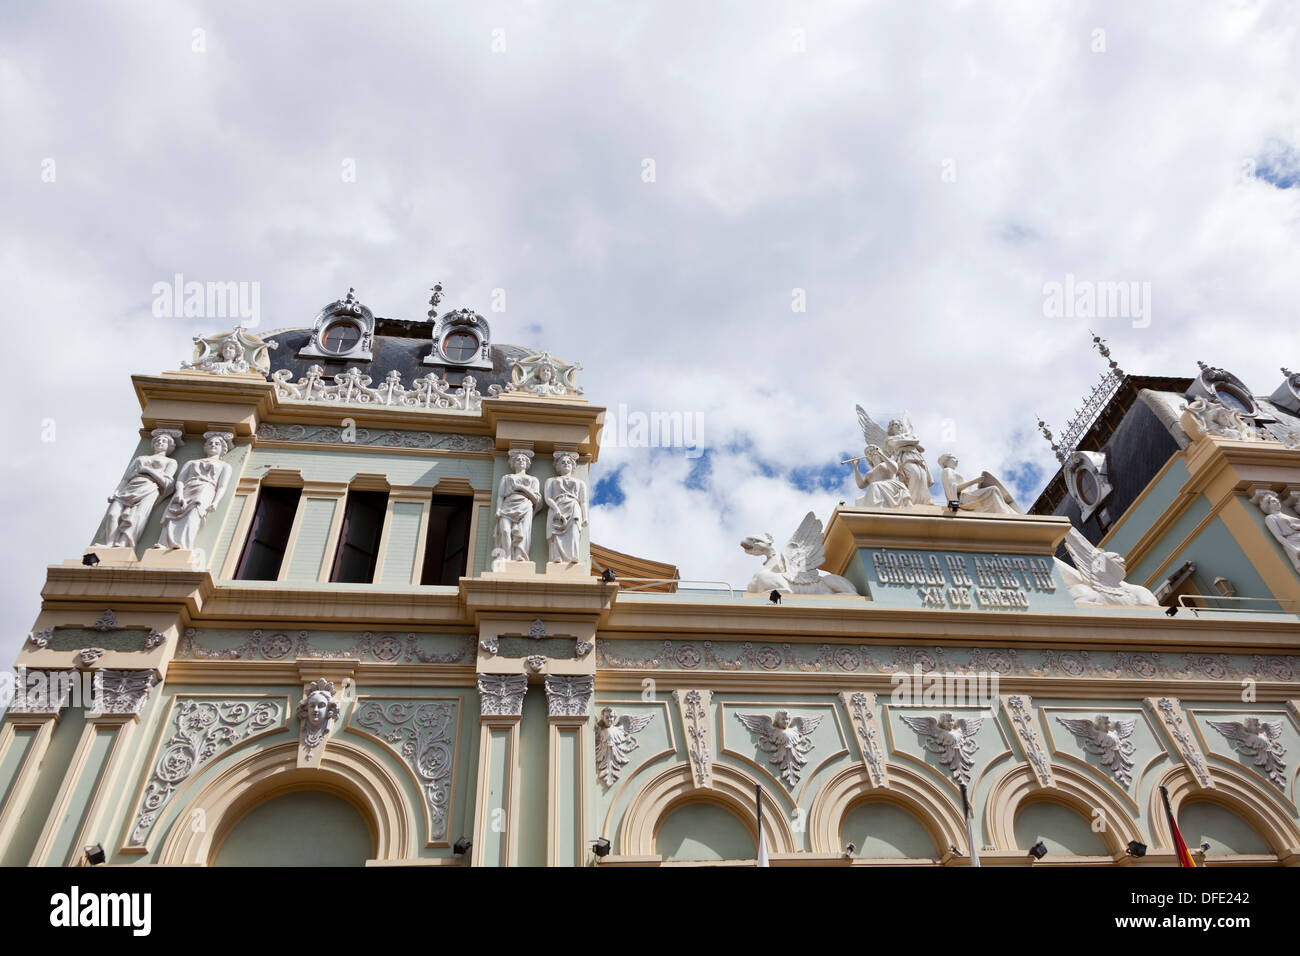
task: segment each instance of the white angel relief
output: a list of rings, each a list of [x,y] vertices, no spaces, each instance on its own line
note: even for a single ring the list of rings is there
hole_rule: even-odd
[[[763,568],[753,576],[746,589],[752,593],[766,593],[774,590],[783,593],[810,594],[857,594],[856,588],[844,577],[828,573],[820,573],[817,569],[825,560],[822,525],[811,510],[804,518],[795,533],[784,547],[778,552],[770,533],[743,538],[740,544],[744,552],[765,558]]]
[[[1074,568],[1056,558],[1056,564],[1076,605],[1097,607],[1106,606],[1139,606],[1160,607],[1159,603],[1149,589],[1125,581],[1126,568],[1124,560],[1119,554],[1098,549],[1073,527],[1067,533],[1063,543],[1074,564]]]
[[[924,738],[925,749],[937,755],[941,764],[949,769],[957,783],[969,784],[974,754],[979,747],[974,738],[983,722],[983,717],[955,719],[951,712],[942,712],[937,718],[928,716],[920,717],[899,715],[905,723]]]
[[[806,756],[814,747],[810,738],[822,720],[822,716],[791,716],[787,710],[778,710],[773,717],[762,714],[739,714],[735,715],[747,729],[759,737],[758,745],[760,749],[772,755],[769,761],[778,766],[781,775],[791,787],[798,783],[800,773],[807,760]]]
[[[1092,720],[1085,718],[1057,718],[1058,722],[1071,731],[1086,752],[1099,756],[1101,765],[1110,769],[1117,781],[1127,788],[1131,783],[1132,755],[1136,749],[1130,739],[1136,725],[1136,719],[1114,720],[1103,714]]]
[[[595,727],[595,751],[598,775],[608,788],[615,783],[622,768],[628,762],[631,751],[638,746],[634,735],[648,725],[654,715],[617,715],[612,707],[603,707]]]
[[[1206,721],[1226,738],[1233,750],[1248,758],[1252,758],[1254,766],[1272,782],[1285,790],[1285,764],[1283,760],[1286,750],[1279,741],[1282,727],[1281,721],[1271,722],[1261,721],[1257,716],[1246,717],[1245,722],[1229,721],[1224,722]]]

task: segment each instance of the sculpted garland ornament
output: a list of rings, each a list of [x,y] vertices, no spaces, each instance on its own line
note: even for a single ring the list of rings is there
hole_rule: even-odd
[[[595,756],[598,775],[607,787],[611,787],[617,780],[622,768],[628,763],[630,752],[638,746],[634,735],[650,723],[654,715],[617,715],[613,708],[607,706],[602,709],[595,728]]]
[[[981,717],[955,719],[951,712],[942,712],[937,718],[928,716],[916,717],[900,714],[900,718],[924,739],[925,750],[938,755],[941,764],[949,769],[954,779],[961,784],[969,784],[974,754],[979,748],[974,738],[985,718]]]
[[[807,761],[807,755],[815,748],[810,738],[822,720],[822,716],[791,716],[787,710],[778,710],[773,717],[757,714],[736,714],[737,718],[752,733],[758,735],[758,748],[772,755],[769,761],[778,766],[780,774],[791,788],[798,783],[801,771]]]

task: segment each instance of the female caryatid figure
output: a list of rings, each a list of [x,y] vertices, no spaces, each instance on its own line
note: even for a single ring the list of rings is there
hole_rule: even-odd
[[[496,510],[496,558],[512,561],[529,561],[533,519],[541,500],[539,479],[526,473],[533,459],[533,451],[512,448],[509,453],[509,461],[512,473],[503,476],[498,487]]]
[[[898,467],[893,460],[887,457],[878,445],[868,445],[864,450],[864,457],[870,466],[864,475],[858,471],[858,459],[853,459],[854,479],[859,488],[865,490],[865,494],[856,501],[857,507],[898,508],[911,505],[913,500],[907,486],[900,480]]]
[[[214,511],[228,484],[233,468],[221,459],[232,447],[233,433],[212,431],[204,434],[206,457],[188,462],[181,468],[176,480],[176,490],[163,516],[161,533],[155,549],[176,550],[193,550],[197,536],[207,516]]]
[[[589,522],[587,482],[572,476],[577,457],[574,452],[554,452],[556,476],[547,480],[544,487],[544,498],[549,510],[547,538],[549,549],[549,563],[574,563],[579,560],[581,530]]]
[[[108,499],[109,506],[93,547],[134,548],[158,498],[172,491],[178,463],[170,457],[182,435],[182,431],[171,429],[156,429],[151,433],[153,454],[136,457],[128,467],[115,491]]]

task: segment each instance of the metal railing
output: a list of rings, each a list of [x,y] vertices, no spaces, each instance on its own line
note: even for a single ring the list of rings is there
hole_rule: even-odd
[[[1202,611],[1214,611],[1232,613],[1246,613],[1262,610],[1266,612],[1287,613],[1296,613],[1296,601],[1292,599],[1262,598],[1218,595],[1192,594],[1179,594],[1178,605],[1195,613]],[[1276,608],[1227,607],[1216,607],[1212,605],[1203,607],[1187,603],[1189,599],[1199,599],[1209,602],[1217,602],[1228,601],[1272,604]]]
[[[730,597],[734,597],[734,589],[730,584],[724,581],[719,581],[696,579],[673,579],[630,577],[620,577],[616,577],[616,583],[631,582],[641,582],[637,587],[631,587],[624,589],[630,591],[638,591],[655,584],[674,584],[679,586],[683,584],[704,585],[715,585],[717,590],[725,589]]]

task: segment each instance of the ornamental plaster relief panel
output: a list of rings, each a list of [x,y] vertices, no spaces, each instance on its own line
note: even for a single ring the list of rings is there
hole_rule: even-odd
[[[693,783],[696,788],[711,788],[712,782],[714,723],[711,704],[712,692],[706,689],[680,689],[673,692],[680,719],[685,732],[685,744],[690,765]]]
[[[285,728],[290,711],[288,699],[284,697],[229,695],[176,695],[147,769],[123,852],[144,852],[157,822],[167,811],[174,797],[204,768],[251,741]]]
[[[783,698],[769,695],[741,700],[720,697],[716,694],[719,735],[719,754],[738,759],[750,773],[757,770],[798,805],[802,804],[804,795],[824,768],[840,762],[850,755],[848,736],[834,698],[810,698],[807,694]]]
[[[1177,698],[1165,696],[1156,698],[1146,698],[1144,702],[1174,746],[1174,751],[1188,768],[1199,787],[1207,789],[1215,788],[1215,784],[1209,773],[1205,757]]]
[[[1192,705],[1185,708],[1205,754],[1228,762],[1267,782],[1273,792],[1284,797],[1294,810],[1297,772],[1296,756],[1300,751],[1300,732],[1285,707],[1270,703],[1264,704],[1249,703],[1235,707]]]
[[[1028,694],[1012,694],[1002,696],[1002,715],[1010,724],[1016,741],[1041,787],[1055,787],[1050,758],[1038,722],[1036,710]]]
[[[474,639],[466,635],[437,635],[402,632],[349,632],[203,630],[187,628],[174,655],[177,659],[289,661],[296,660],[359,660],[364,662],[457,665],[472,665],[474,658]]]
[[[887,751],[893,759],[909,761],[927,768],[955,788],[964,783],[974,793],[982,776],[998,763],[1014,755],[1006,730],[989,708],[924,705],[907,707],[889,704],[884,709],[881,721],[886,731]]]
[[[849,716],[857,744],[872,787],[888,787],[887,762],[883,740],[884,734],[880,719],[876,695],[871,692],[841,692],[841,702]]]
[[[359,698],[349,719],[347,730],[377,741],[402,762],[423,793],[426,819],[426,846],[447,845],[456,773],[457,746],[460,734],[461,702],[459,698],[366,697]]]
[[[1040,707],[1046,740],[1054,760],[1086,766],[1089,771],[1123,793],[1136,813],[1138,806],[1136,801],[1143,778],[1152,767],[1160,763],[1166,752],[1163,742],[1148,713],[1138,706],[1126,706],[1108,701],[1100,701],[1090,705]]]
[[[476,435],[397,429],[372,429],[310,424],[262,422],[255,435],[260,442],[276,442],[298,444],[342,444],[354,446],[406,449],[423,449],[462,452],[492,452],[495,448],[495,439],[489,435]]]
[[[1236,684],[1242,680],[1300,682],[1300,654],[1210,654],[1195,652],[1154,652],[963,647],[928,645],[801,644],[706,641],[635,641],[596,639],[597,664],[603,669],[777,673],[890,675],[899,672],[987,675],[1057,679],[1184,681],[1221,681]]]

